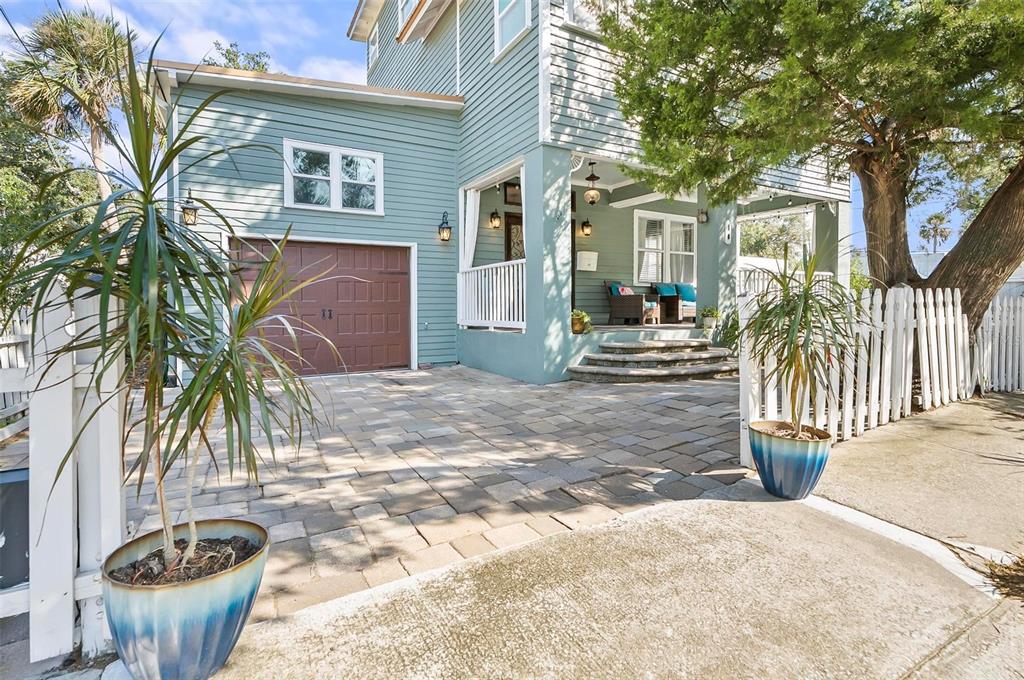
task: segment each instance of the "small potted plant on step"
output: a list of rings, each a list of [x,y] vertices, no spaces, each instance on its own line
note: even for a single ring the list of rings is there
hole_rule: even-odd
[[[717,308],[711,306],[702,308],[700,315],[703,328],[712,334],[717,328],[721,314]]]
[[[839,362],[851,356],[857,341],[854,328],[860,317],[860,311],[849,291],[833,277],[815,279],[817,256],[803,253],[801,268],[789,269],[787,248],[781,272],[765,270],[770,280],[767,287],[752,300],[753,312],[741,331],[741,342],[748,346],[753,365],[775,366],[765,374],[765,381],[774,381],[784,390],[792,407],[790,421],[762,421],[749,423],[749,437],[752,456],[763,486],[770,494],[787,499],[801,499],[810,494],[821,476],[830,453],[831,439],[830,433],[804,423],[805,415],[816,402],[819,391],[832,389],[829,377],[833,368],[843,372]]]
[[[239,239],[228,218],[204,199],[183,201],[173,193],[176,168],[214,157],[230,159],[232,148],[192,131],[194,121],[223,91],[206,98],[175,130],[162,131],[152,55],[141,74],[129,45],[122,107],[127,141],[108,128],[103,133],[119,154],[122,171],[105,170],[116,187],[108,198],[86,203],[68,213],[95,216],[55,238],[52,223],[43,224],[27,236],[3,286],[24,292],[17,303],[31,307],[34,320],[60,297],[92,299],[100,312],[93,318],[75,318],[70,342],[48,359],[83,351],[92,357],[92,368],[82,375],[97,392],[112,381],[116,385],[112,399],[132,398],[119,450],[104,451],[104,455],[119,456],[133,431],[141,433],[141,450],[125,461],[126,479],[137,474],[138,488],[151,476],[159,509],[161,529],[132,539],[108,556],[102,569],[105,610],[116,650],[135,680],[206,679],[223,666],[237,641],[256,597],[268,553],[269,537],[263,526],[239,519],[194,520],[191,504],[192,486],[201,449],[258,482],[258,461],[273,457],[275,439],[301,439],[303,426],[315,423],[316,399],[298,376],[297,334],[313,331],[275,311],[314,277],[292,286],[282,272],[281,245],[265,256]],[[188,466],[182,524],[174,524],[163,480],[179,461]],[[181,389],[165,391],[167,369],[184,379]],[[74,447],[65,454],[61,470],[71,461]],[[199,205],[209,216],[197,225]],[[238,246],[232,250],[222,245],[232,238]]]
[[[591,318],[589,314],[582,310],[578,309],[573,309],[571,313],[571,329],[574,334],[579,334],[588,333],[592,329]]]

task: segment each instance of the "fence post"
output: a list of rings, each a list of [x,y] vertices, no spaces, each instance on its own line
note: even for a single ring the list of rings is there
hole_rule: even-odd
[[[740,409],[740,464],[748,468],[754,468],[749,439],[749,425],[752,418],[760,418],[760,406],[759,402],[760,380],[755,378],[753,374],[759,371],[760,367],[753,364],[748,341],[743,338],[741,333],[739,345]],[[745,328],[751,316],[751,294],[747,292],[740,296],[738,307],[739,329]]]
[[[30,436],[29,517],[30,537],[29,620],[30,660],[37,661],[71,652],[74,646],[76,546],[75,465],[71,460],[59,476],[60,464],[72,444],[74,432],[73,403],[73,359],[70,354],[54,355],[71,339],[65,328],[70,320],[70,308],[56,286],[49,291],[46,306],[39,314],[34,334],[28,384],[32,389],[29,399]]]
[[[868,401],[868,429],[873,429],[879,425],[880,394],[880,383],[882,364],[882,335],[883,331],[882,320],[882,295],[880,289],[875,289],[871,297],[870,318],[871,325],[870,334],[869,392]],[[889,373],[888,365],[884,372]]]
[[[100,569],[105,558],[123,543],[125,523],[124,493],[122,487],[123,468],[121,427],[124,413],[124,393],[117,388],[118,378],[123,368],[123,360],[119,360],[103,376],[98,394],[94,385],[82,390],[82,413],[85,418],[97,411],[79,441],[77,453],[78,465],[79,566],[82,573],[90,575],[97,587],[101,585]],[[97,594],[81,600],[82,653],[90,657],[109,648],[110,633],[107,626],[102,596]],[[99,305],[95,298],[77,298],[75,302],[76,333],[92,337],[98,334]],[[78,371],[92,378],[92,372],[97,367],[95,350],[76,352],[76,366]]]

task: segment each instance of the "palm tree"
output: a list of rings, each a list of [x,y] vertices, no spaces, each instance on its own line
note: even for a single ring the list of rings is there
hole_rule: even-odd
[[[87,131],[89,155],[96,172],[101,199],[107,199],[112,190],[103,156],[104,143],[112,134],[111,110],[117,106],[126,68],[127,46],[132,37],[113,18],[100,16],[88,8],[73,12],[60,10],[47,13],[34,24],[31,31],[21,42],[22,53],[10,63],[13,82],[9,92],[10,102],[28,123],[36,125],[63,139]]]
[[[939,246],[947,240],[952,235],[952,230],[948,225],[948,217],[943,213],[935,213],[928,217],[920,227],[919,232],[919,237],[924,241],[932,244],[932,253],[936,253]]]

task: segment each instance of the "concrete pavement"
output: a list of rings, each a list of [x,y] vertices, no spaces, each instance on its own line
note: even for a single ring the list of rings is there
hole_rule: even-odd
[[[998,394],[942,407],[871,431],[835,447],[815,494],[942,541],[983,546],[1011,553],[1024,553],[1024,394]]]
[[[292,616],[248,627],[221,678],[277,677],[440,678],[517,677],[900,678],[913,673],[929,678],[961,661],[949,648],[994,613],[1000,602],[979,592],[916,551],[801,504],[775,501],[749,483],[712,491],[710,497],[660,506],[624,516],[604,525],[548,537],[525,546],[458,564],[443,573],[404,581],[300,611]],[[968,664],[960,677],[1009,677],[1024,648],[1019,638],[1002,640],[981,674]]]

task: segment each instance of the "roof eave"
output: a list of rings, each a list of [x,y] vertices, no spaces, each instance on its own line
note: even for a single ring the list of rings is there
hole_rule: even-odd
[[[376,22],[380,12],[384,4],[384,0],[359,0],[347,31],[347,35],[350,39],[362,42],[366,41],[373,26]]]

